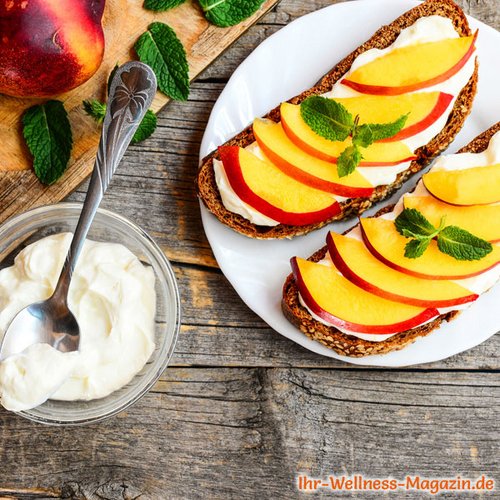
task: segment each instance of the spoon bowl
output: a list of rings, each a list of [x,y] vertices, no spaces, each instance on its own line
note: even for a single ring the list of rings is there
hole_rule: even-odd
[[[67,306],[52,296],[49,300],[34,303],[20,311],[14,318],[9,326],[8,333],[3,341],[0,353],[0,360],[21,352],[33,344],[40,343],[46,343],[63,352],[70,352],[79,350],[80,337],[79,326],[76,318]]]

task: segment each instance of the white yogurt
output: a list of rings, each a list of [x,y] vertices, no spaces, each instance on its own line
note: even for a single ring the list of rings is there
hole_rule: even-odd
[[[394,43],[385,49],[371,49],[361,54],[355,59],[349,72],[343,76],[346,77],[357,68],[400,47],[420,43],[434,42],[440,40],[459,37],[450,19],[435,15],[418,19],[413,25],[401,31]],[[475,64],[475,58],[471,57],[468,61],[455,75],[444,82],[420,91],[430,92],[439,91],[454,95],[447,109],[438,120],[421,132],[402,141],[413,151],[426,144],[442,130],[454,105],[456,99],[461,90],[467,83],[474,72]],[[280,223],[264,215],[241,200],[231,187],[221,161],[213,160],[216,177],[216,181],[223,203],[227,210],[241,215],[254,224],[266,226],[275,226]],[[388,167],[358,167],[357,171],[374,186],[393,184],[399,173],[408,169],[411,162],[405,162],[400,164]],[[350,97],[363,95],[339,82],[335,84],[331,90],[323,95],[327,97]],[[254,142],[246,148],[259,156],[263,156],[258,145]],[[334,196],[339,202],[345,199],[339,196]]]
[[[135,255],[122,245],[96,242],[86,240],[74,273],[67,303],[79,322],[81,334],[79,353],[63,354],[47,345],[39,344],[32,346],[21,354],[7,358],[0,365],[0,402],[8,410],[19,411],[37,406],[49,398],[60,400],[89,400],[104,397],[124,386],[142,369],[154,351],[154,322],[156,307],[155,278],[153,270],[144,266]],[[65,233],[47,237],[28,246],[17,255],[13,266],[0,271],[0,339],[15,315],[28,304],[48,298],[52,294],[71,241],[71,234]]]

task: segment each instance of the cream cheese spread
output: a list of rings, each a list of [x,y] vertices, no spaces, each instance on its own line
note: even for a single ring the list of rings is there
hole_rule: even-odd
[[[419,18],[412,26],[401,31],[394,43],[385,49],[371,49],[361,54],[355,59],[349,72],[344,75],[346,77],[357,68],[398,48],[414,44],[430,42],[459,37],[450,19],[436,15]],[[447,109],[438,120],[421,132],[402,141],[413,151],[426,144],[442,130],[454,105],[456,99],[461,90],[467,83],[474,72],[475,64],[475,58],[471,57],[468,61],[454,76],[439,84],[419,91],[431,92],[442,91],[454,96]],[[214,169],[216,177],[216,181],[223,203],[227,210],[241,215],[252,223],[265,226],[277,226],[279,222],[267,217],[241,200],[231,187],[221,161],[214,159]],[[370,182],[373,186],[388,185],[394,182],[398,174],[408,169],[411,162],[406,162],[388,167],[358,167],[357,171]],[[332,90],[324,94],[325,97],[350,97],[363,95],[344,85],[339,81],[333,86]],[[262,158],[263,154],[255,142],[247,147],[252,152]],[[346,199],[335,195],[338,202]]]
[[[122,245],[86,240],[74,273],[67,302],[78,321],[81,333],[80,348],[77,353],[62,353],[45,344],[35,344],[20,354],[7,358],[0,363],[0,402],[8,410],[19,411],[37,406],[49,398],[60,400],[89,400],[104,397],[127,384],[145,365],[155,348],[154,339],[156,300],[154,272],[143,265],[135,255]],[[44,238],[28,246],[18,254],[13,266],[0,270],[0,339],[15,315],[24,307],[34,302],[48,298],[53,292],[71,241],[71,234],[63,233]]]
[[[491,138],[488,148],[480,153],[464,153],[440,156],[431,170],[451,171],[474,167],[481,167],[500,163],[500,131]],[[453,281],[479,295],[489,290],[500,280],[500,264],[491,269],[474,277],[460,280]],[[393,221],[402,210],[405,196],[431,196],[425,187],[421,179],[413,192],[405,194],[396,204],[391,212],[380,216]],[[376,335],[368,333],[358,333],[334,326],[344,333],[363,339],[376,342],[385,340],[397,334],[381,335]],[[455,310],[462,310],[471,306],[473,302],[445,308],[437,308],[440,314]],[[345,235],[362,241],[360,228],[356,226]],[[316,320],[328,326],[332,325],[313,313],[300,296],[301,303]],[[332,262],[328,254],[320,263],[331,267]]]

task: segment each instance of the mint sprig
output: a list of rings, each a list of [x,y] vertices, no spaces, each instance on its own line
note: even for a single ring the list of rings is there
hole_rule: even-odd
[[[416,209],[410,208],[405,208],[394,221],[397,231],[402,235],[408,238],[413,238],[405,245],[405,257],[410,258],[418,258],[424,253],[433,238],[437,238],[437,246],[440,251],[458,260],[479,260],[489,254],[493,249],[491,243],[480,238],[463,229],[456,226],[445,226],[445,217],[442,217],[439,227],[436,227],[428,221],[422,213]]]
[[[141,61],[149,65],[153,70],[157,77],[159,89],[171,98],[177,100],[184,101],[188,99],[190,86],[189,81],[189,70],[186,53],[184,47],[173,29],[164,23],[156,22],[149,25],[148,30],[140,36],[134,46],[134,48]]]
[[[169,10],[178,6],[185,2],[187,0],[145,0],[143,5],[145,9],[160,12]]]
[[[35,174],[42,183],[50,185],[57,181],[64,174],[69,162],[73,141],[71,127],[67,113],[61,101],[51,100],[44,103],[30,107],[24,114],[22,118],[23,130],[23,135],[27,145],[33,157],[33,166]]]
[[[396,121],[380,124],[359,124],[359,115],[354,117],[340,102],[320,96],[310,96],[301,103],[300,108],[301,115],[306,124],[317,134],[326,139],[333,141],[343,141],[352,136],[352,146],[348,146],[339,156],[337,160],[337,170],[340,177],[348,175],[354,171],[363,158],[360,148],[366,148],[376,141],[392,137],[398,133],[405,125],[408,115],[401,115]]]
[[[143,141],[151,136],[157,127],[157,116],[150,110],[148,110],[138,127],[132,138],[131,143],[134,144]],[[99,124],[102,124],[105,116],[107,105],[97,100],[87,100],[82,102],[85,112]]]
[[[84,110],[86,114],[93,118],[98,124],[102,124],[106,113],[107,104],[95,99],[90,100],[85,100],[82,102]]]
[[[260,8],[264,1],[265,0],[199,0],[199,3],[207,20],[213,24],[220,27],[228,27],[238,24],[255,13]]]

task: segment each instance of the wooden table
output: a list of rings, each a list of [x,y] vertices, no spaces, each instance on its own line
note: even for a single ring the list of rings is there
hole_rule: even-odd
[[[298,472],[322,478],[332,474],[363,474],[370,477],[417,475],[432,477],[477,477],[483,473],[499,481],[500,335],[452,359],[404,370],[377,370],[360,368],[315,355],[277,334],[246,308],[218,269],[204,235],[193,185],[201,138],[213,104],[233,70],[261,41],[295,18],[329,4],[330,0],[284,0],[235,44],[193,84],[189,103],[172,103],[160,114],[159,127],[153,138],[129,150],[102,205],[140,223],[159,242],[174,265],[181,292],[184,318],[174,360],[150,393],[129,410],[108,421],[87,427],[57,429],[34,424],[0,409],[0,497],[33,499],[48,498],[104,499],[231,498],[297,498],[296,479]],[[500,28],[499,0],[459,0],[465,11],[495,27]],[[398,492],[393,498],[422,498],[423,494]],[[84,187],[70,196],[70,200],[83,200]],[[457,493],[448,493],[439,498],[456,498]],[[338,495],[346,499],[356,494],[346,492]],[[378,495],[362,494],[365,499]]]

